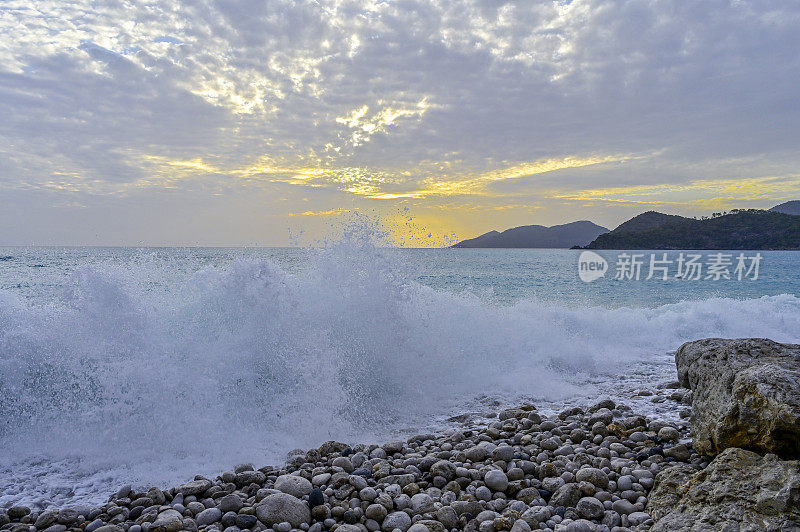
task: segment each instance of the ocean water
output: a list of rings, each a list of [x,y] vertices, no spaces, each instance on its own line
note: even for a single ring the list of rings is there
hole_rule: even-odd
[[[548,410],[564,404],[585,404],[601,396],[614,396],[655,415],[676,416],[675,407],[632,397],[634,390],[675,379],[672,355],[682,342],[707,337],[764,337],[800,343],[800,253],[763,251],[758,280],[613,280],[613,274],[587,285],[578,279],[578,250],[387,249],[355,234],[318,249],[94,248],[0,248],[0,507],[22,502],[40,507],[100,503],[122,484],[172,486],[199,474],[214,475],[239,463],[276,464],[292,449],[314,447],[329,439],[357,442],[384,441],[414,431],[447,426],[446,418],[454,413],[495,411],[500,405],[528,399]],[[600,252],[614,268],[617,252]]]

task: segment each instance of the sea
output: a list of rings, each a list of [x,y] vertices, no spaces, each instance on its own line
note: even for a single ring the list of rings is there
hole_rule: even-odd
[[[453,426],[450,416],[467,412],[486,417],[504,406],[528,400],[546,412],[611,396],[645,414],[677,418],[679,407],[674,402],[656,403],[636,391],[675,381],[674,352],[683,342],[709,337],[765,337],[784,342],[800,342],[800,253],[788,251],[735,252],[677,251],[597,252],[608,264],[603,276],[586,283],[579,277],[580,250],[512,249],[394,249],[357,235],[311,248],[180,248],[0,247],[0,508],[21,503],[37,508],[100,504],[122,485],[172,487],[199,475],[213,476],[238,464],[278,465],[290,450],[317,447],[326,440],[377,443]],[[699,255],[706,268],[698,278],[676,274],[681,256]],[[758,255],[758,272],[750,267]]]

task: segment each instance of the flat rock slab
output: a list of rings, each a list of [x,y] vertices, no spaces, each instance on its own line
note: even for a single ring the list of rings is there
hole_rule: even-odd
[[[698,452],[713,456],[725,449],[736,447],[762,453],[773,453],[785,458],[800,458],[800,345],[782,344],[766,339],[706,339],[685,344],[676,352],[676,362],[680,384],[692,390],[692,415],[694,446]]]

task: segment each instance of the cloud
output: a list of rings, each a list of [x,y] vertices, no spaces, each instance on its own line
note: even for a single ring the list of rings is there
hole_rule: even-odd
[[[428,211],[464,212],[483,204],[486,223],[567,222],[570,201],[598,219],[619,220],[646,190],[650,204],[687,210],[708,200],[705,190],[716,187],[724,198],[766,202],[798,196],[793,178],[800,167],[797,91],[800,72],[795,38],[800,30],[800,4],[775,0],[685,2],[678,0],[586,0],[535,2],[481,0],[384,2],[375,0],[225,0],[108,2],[40,0],[7,0],[0,10],[0,195],[16,191],[27,212],[40,214],[52,205],[78,205],[99,228],[108,215],[97,197],[128,198],[132,209],[147,210],[158,202],[146,199],[161,189],[191,202],[210,194],[229,209],[241,209],[242,195],[289,223],[289,214],[370,207],[377,201]],[[45,216],[20,233],[31,239],[49,233]],[[769,190],[759,195],[724,185],[740,179]],[[526,209],[501,209],[502,204],[523,205],[528,201],[537,215]],[[689,183],[710,184],[687,188],[676,198],[676,189]],[[218,224],[231,224],[220,206]],[[233,243],[241,227],[227,229]]]

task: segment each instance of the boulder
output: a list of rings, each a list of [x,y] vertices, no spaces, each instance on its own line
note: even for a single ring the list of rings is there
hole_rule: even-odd
[[[302,523],[310,523],[311,519],[310,509],[303,501],[293,496],[286,493],[274,493],[266,497],[256,507],[256,515],[261,522],[268,526],[284,522],[288,522],[295,528],[299,528]]]
[[[735,447],[751,450],[760,453],[774,453],[785,459],[800,458],[800,345],[782,344],[766,339],[706,339],[685,344],[676,352],[676,362],[680,384],[692,390],[692,416],[694,447],[699,452],[713,456],[725,449]]]
[[[694,531],[713,530],[793,530],[800,526],[800,462],[796,460],[785,461],[772,454],[761,456],[750,451],[730,447],[718,455],[706,469],[693,474],[687,466],[676,466],[661,472],[656,478],[655,486],[648,497],[647,512],[655,521],[651,532],[678,530]]]

